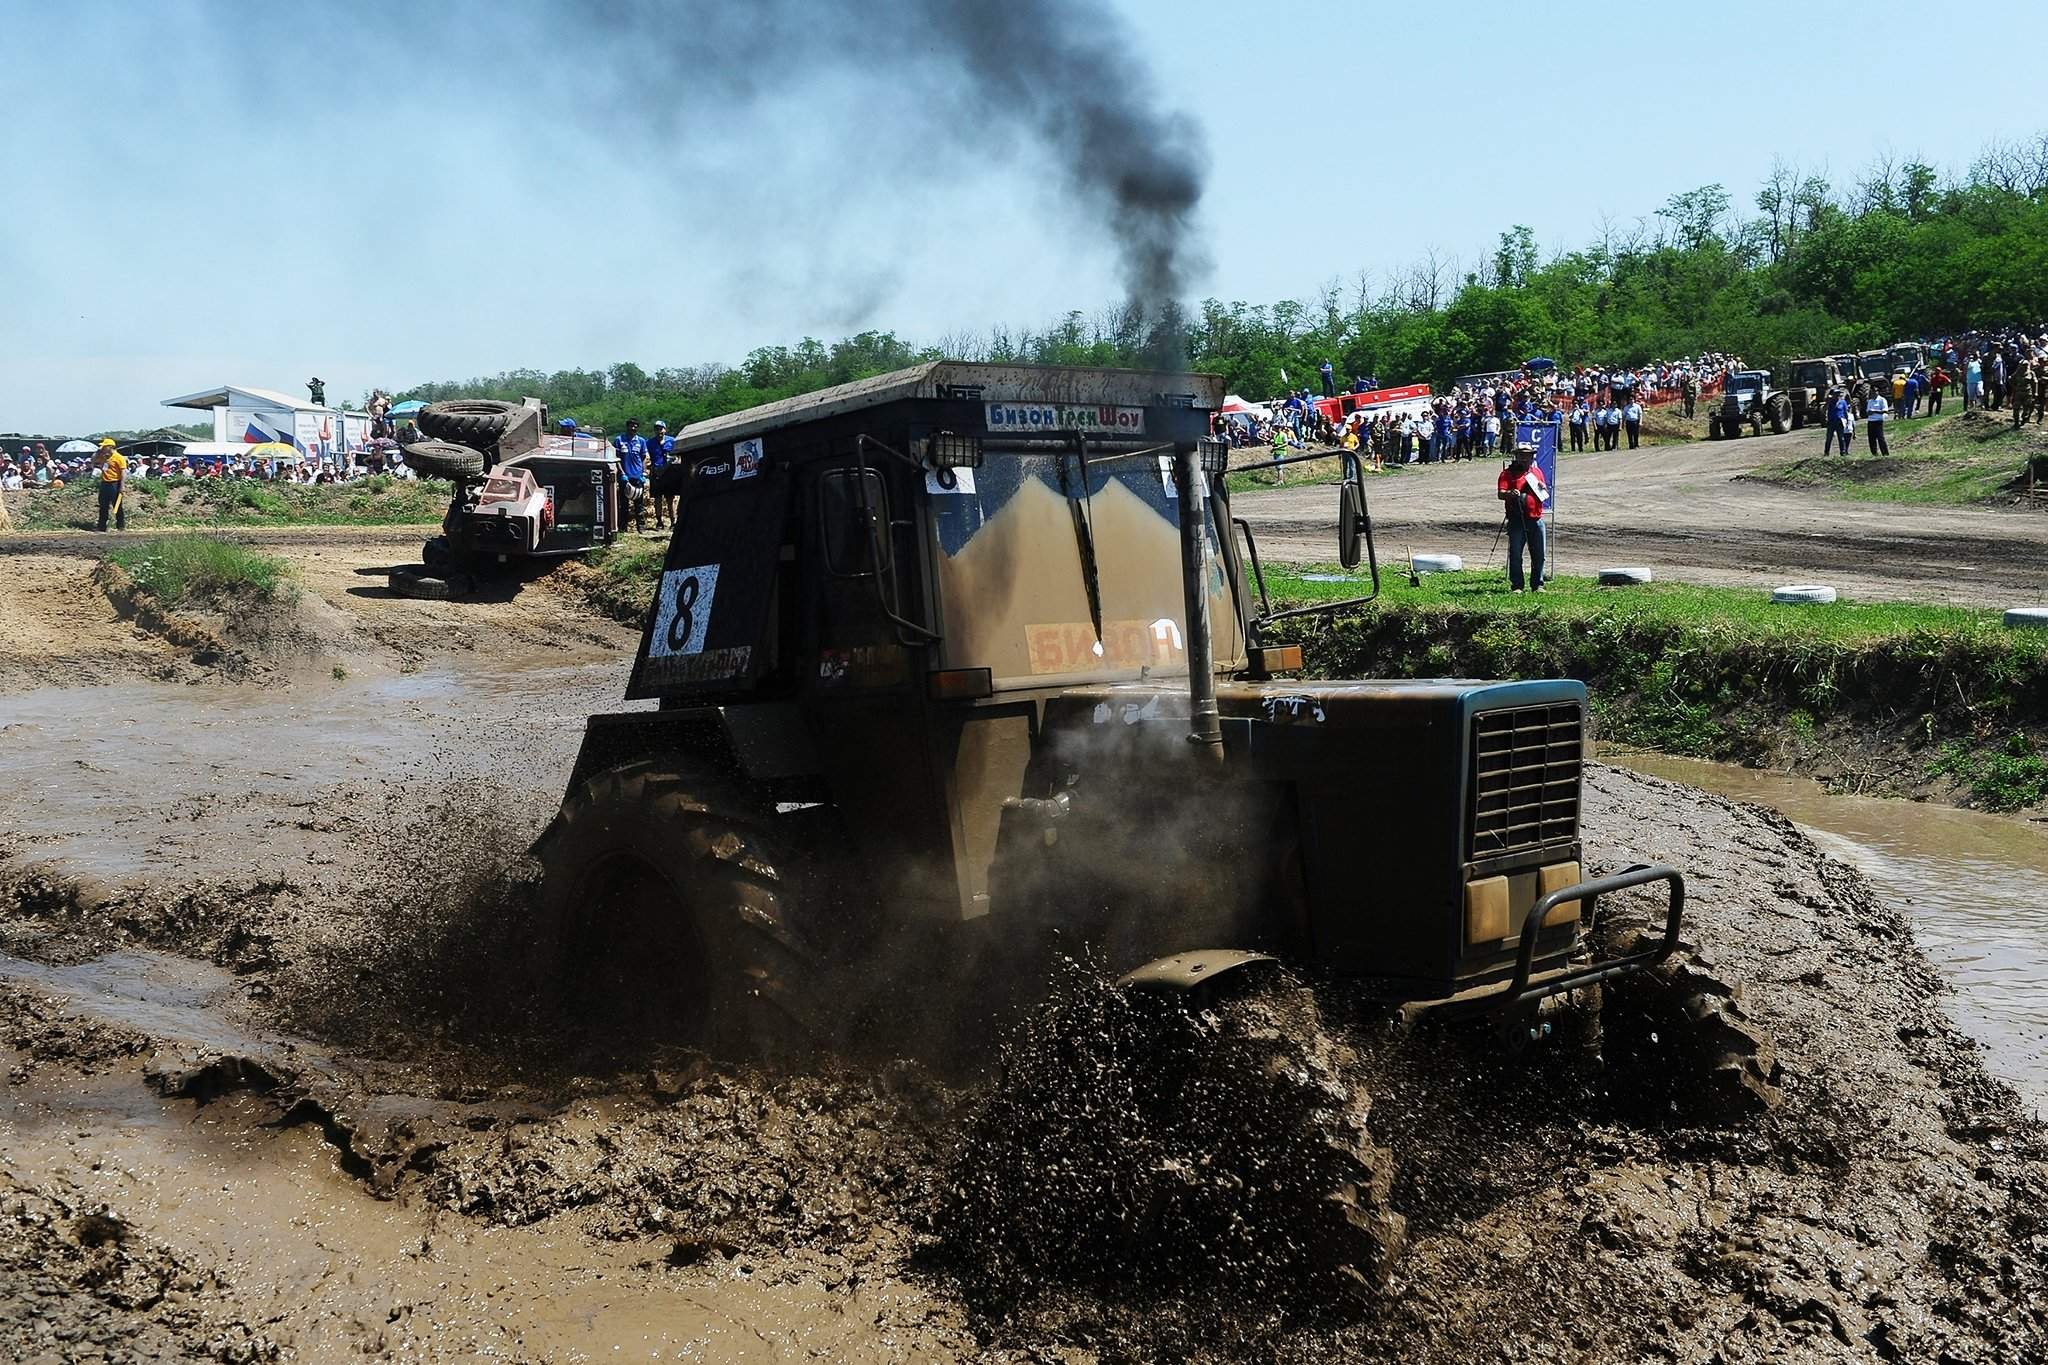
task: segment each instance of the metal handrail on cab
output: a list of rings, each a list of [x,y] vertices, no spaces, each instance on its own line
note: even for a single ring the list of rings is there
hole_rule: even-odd
[[[1503,1006],[1523,1003],[1578,989],[1653,966],[1671,956],[1678,946],[1685,900],[1684,877],[1673,867],[1659,864],[1634,866],[1622,872],[1560,888],[1537,899],[1522,923],[1516,972],[1508,991],[1500,998]],[[1582,900],[1585,924],[1592,925],[1599,896],[1659,881],[1668,883],[1670,890],[1663,935],[1656,947],[1574,969],[1531,985],[1539,934],[1544,921],[1558,905]]]

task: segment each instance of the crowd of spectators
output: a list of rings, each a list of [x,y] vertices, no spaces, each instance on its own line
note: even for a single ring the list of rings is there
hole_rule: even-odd
[[[406,478],[416,477],[406,468],[399,442],[390,440],[369,442],[362,450],[343,454],[283,460],[236,456],[187,456],[163,449],[166,443],[151,443],[155,450],[124,451],[128,478],[250,479],[295,484],[347,483],[378,475]],[[46,443],[36,442],[0,454],[0,491],[57,489],[94,479],[99,453],[62,454],[50,452]]]
[[[1582,366],[1566,369],[1539,359],[1514,370],[1463,378],[1446,393],[1347,411],[1353,401],[1334,392],[1327,364],[1320,398],[1307,387],[1217,418],[1214,429],[1240,446],[1270,447],[1276,460],[1292,449],[1339,447],[1358,451],[1373,466],[1507,456],[1517,422],[1555,422],[1570,449],[1616,449],[1625,435],[1631,449],[1637,447],[1644,411],[1651,404],[1680,403],[1690,419],[1699,401],[1716,395],[1732,375],[1747,368],[1742,356],[1710,352],[1639,366]],[[1830,395],[1829,427],[1845,445],[1854,426],[1939,414],[1944,395],[1961,398],[1967,408],[2010,409],[2016,422],[2048,423],[2048,325],[1968,332],[1927,344],[1924,362],[1897,369],[1883,383],[1857,379],[1853,391]],[[1849,412],[1837,420],[1832,399],[1844,398]],[[1873,396],[1882,400],[1874,423],[1869,410]]]
[[[1660,402],[1692,402],[1719,389],[1728,375],[1744,367],[1740,356],[1713,352],[1636,367],[1579,366],[1567,372],[1546,361],[1491,375],[1467,377],[1442,395],[1393,403],[1381,408],[1346,412],[1343,398],[1327,393],[1319,399],[1306,388],[1243,411],[1219,414],[1213,428],[1237,446],[1271,448],[1276,460],[1292,449],[1335,446],[1360,451],[1375,469],[1390,463],[1427,463],[1506,455],[1517,421],[1557,422],[1574,449],[1614,449],[1626,432],[1631,449],[1637,446],[1644,406]],[[1366,392],[1360,379],[1353,392]]]

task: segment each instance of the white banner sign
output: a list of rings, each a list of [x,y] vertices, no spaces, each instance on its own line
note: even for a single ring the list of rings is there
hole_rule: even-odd
[[[1145,430],[1145,410],[1140,407],[1035,403],[988,403],[986,407],[986,425],[990,432],[1013,433],[1048,433],[1074,431],[1092,434],[1143,435]]]

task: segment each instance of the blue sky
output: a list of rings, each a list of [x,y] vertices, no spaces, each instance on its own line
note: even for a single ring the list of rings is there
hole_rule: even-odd
[[[707,83],[692,54],[700,27],[659,0],[613,0],[673,37],[666,47],[592,28],[569,0],[439,5],[0,0],[12,76],[0,88],[0,166],[10,203],[0,222],[0,429],[75,431],[163,422],[160,398],[227,382],[297,391],[316,372],[336,395],[515,368],[736,361],[752,346],[877,327],[929,342],[1002,324],[1033,326],[1119,297],[1115,260],[1099,229],[1065,209],[1055,166],[1029,141],[967,129],[959,145],[940,147],[917,121],[918,92],[801,43],[723,38],[742,71]],[[1647,216],[1671,194],[1718,180],[1744,208],[1775,157],[1851,182],[1878,155],[1960,169],[1992,138],[2048,131],[2035,64],[1994,54],[2048,51],[2048,5],[1997,14],[1980,56],[1957,65],[1958,22],[1937,6],[1868,4],[1798,10],[1801,31],[1851,33],[1826,60],[1759,60],[1730,53],[1780,50],[1785,6],[1293,5],[1115,0],[1133,70],[1207,134],[1211,174],[1199,224],[1210,265],[1192,295],[1268,301],[1402,268],[1432,247],[1471,262],[1511,223],[1528,223],[1547,250]],[[1968,71],[1967,103],[1914,80]]]

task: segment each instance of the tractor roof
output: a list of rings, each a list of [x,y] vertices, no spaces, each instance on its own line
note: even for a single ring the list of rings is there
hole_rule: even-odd
[[[1222,405],[1225,383],[1218,375],[1085,367],[966,363],[940,360],[770,403],[690,425],[676,442],[679,453],[741,440],[779,428],[908,399],[966,398],[972,400],[1084,405],[1151,406],[1164,394],[1193,398],[1193,407],[1211,410]]]

